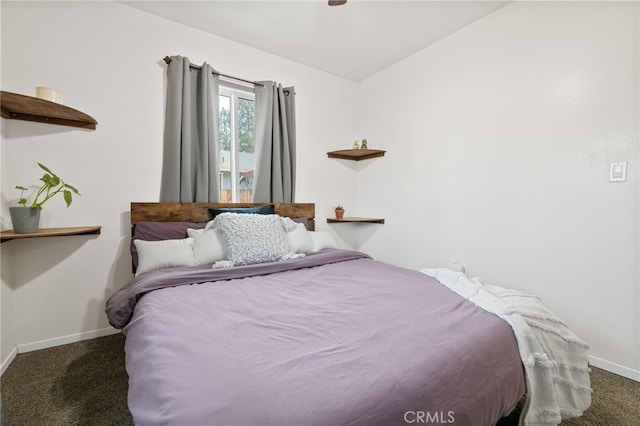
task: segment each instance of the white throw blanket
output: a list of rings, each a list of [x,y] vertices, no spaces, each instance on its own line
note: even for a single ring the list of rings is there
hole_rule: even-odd
[[[521,358],[526,371],[527,391],[527,401],[520,417],[520,424],[529,426],[542,425],[558,425],[563,418],[579,417],[591,404],[591,391],[587,352],[588,345],[571,332],[565,323],[543,305],[539,297],[485,283],[477,278],[470,279],[460,272],[444,268],[440,269],[421,269],[422,272],[435,278],[443,284],[463,297],[504,320],[512,327],[517,341]]]

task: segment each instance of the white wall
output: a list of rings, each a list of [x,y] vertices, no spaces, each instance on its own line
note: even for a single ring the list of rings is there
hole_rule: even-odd
[[[373,160],[358,173],[358,214],[386,217],[386,225],[362,228],[358,234],[358,248],[380,259],[415,268],[445,265],[454,258],[462,259],[471,275],[481,276],[489,282],[538,294],[578,335],[590,343],[593,360],[640,380],[639,277],[639,68],[639,15],[637,2],[515,2],[361,83],[362,126],[372,146],[389,150],[385,158]],[[608,183],[609,163],[629,161],[627,183]]]
[[[11,361],[16,351],[16,345],[14,325],[13,292],[12,288],[7,283],[6,279],[10,278],[11,270],[11,260],[10,251],[4,250],[4,243],[0,247],[0,352],[0,374],[2,374]],[[0,167],[0,181],[2,185],[2,192],[3,196],[7,189],[6,167]],[[5,149],[4,138],[0,135],[0,165],[5,157]],[[0,120],[1,127],[5,120]]]
[[[355,83],[177,24],[114,2],[2,2],[2,90],[33,95],[36,86],[50,86],[64,91],[64,103],[92,115],[99,123],[96,131],[3,119],[2,192],[2,228],[10,228],[7,204],[16,202],[18,194],[11,189],[17,184],[34,186],[41,173],[34,162],[42,162],[78,188],[82,195],[66,210],[62,199],[50,201],[43,211],[41,227],[102,225],[102,235],[20,240],[2,243],[2,260],[11,259],[11,270],[2,268],[2,296],[3,361],[14,344],[30,349],[76,337],[89,335],[96,330],[109,332],[104,310],[105,299],[131,278],[128,249],[130,201],[158,201],[161,168],[165,66],[161,59],[167,55],[182,54],[197,63],[208,62],[224,73],[255,80],[268,79],[295,86],[297,95],[298,177],[297,202],[316,202],[318,229],[330,229],[324,218],[332,214],[332,205],[345,200],[355,192],[356,181],[347,179],[350,171],[325,156],[327,151],[339,148],[344,138],[351,139],[357,126],[351,117],[356,113],[357,87]],[[5,327],[14,330],[14,337],[5,343]],[[6,300],[14,305],[15,315],[3,305]]]
[[[10,273],[10,260],[7,252],[2,250],[3,246],[0,244],[0,374],[2,374],[11,361],[15,353],[16,346],[14,328],[13,293],[12,289],[5,281],[5,277],[8,277]],[[6,168],[2,166],[4,162],[5,153],[4,132],[4,118],[0,122],[0,187],[3,198],[9,187],[7,181]],[[0,49],[0,80],[1,78],[2,64],[1,46]],[[2,8],[0,4],[0,20],[2,16]],[[4,223],[4,211],[2,217],[2,223]]]

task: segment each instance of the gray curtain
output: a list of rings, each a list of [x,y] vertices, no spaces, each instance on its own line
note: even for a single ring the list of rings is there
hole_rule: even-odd
[[[219,76],[213,74],[213,68],[206,63],[199,67],[194,67],[186,57],[172,56],[168,68],[165,127],[160,202],[219,202],[219,133],[218,129],[219,101]]]
[[[279,84],[269,81],[263,81],[263,87],[256,86],[255,93],[256,161],[256,170],[254,180],[253,201],[258,202],[276,202],[283,203],[294,202],[295,192],[296,166],[295,106],[295,92],[293,87],[284,88]]]

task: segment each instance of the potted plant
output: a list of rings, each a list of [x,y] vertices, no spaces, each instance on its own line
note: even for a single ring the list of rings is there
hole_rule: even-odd
[[[341,205],[336,205],[334,209],[335,209],[336,220],[337,219],[343,219],[345,210],[344,209]]]
[[[40,168],[46,172],[40,179],[42,183],[31,203],[24,197],[24,192],[29,188],[19,185],[14,188],[20,191],[19,207],[10,207],[10,214],[13,226],[14,233],[32,233],[38,231],[40,214],[43,205],[49,200],[58,194],[62,194],[67,207],[71,205],[73,198],[72,194],[80,195],[77,189],[71,185],[65,182],[48,168],[41,163],[37,163]]]

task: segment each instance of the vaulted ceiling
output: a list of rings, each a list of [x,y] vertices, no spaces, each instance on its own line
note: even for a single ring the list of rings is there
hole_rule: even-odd
[[[267,1],[237,1],[125,1],[121,3],[176,22],[231,40],[355,81],[360,81],[401,60],[509,3],[509,1],[402,1],[350,0],[344,5],[331,7],[323,0]]]

